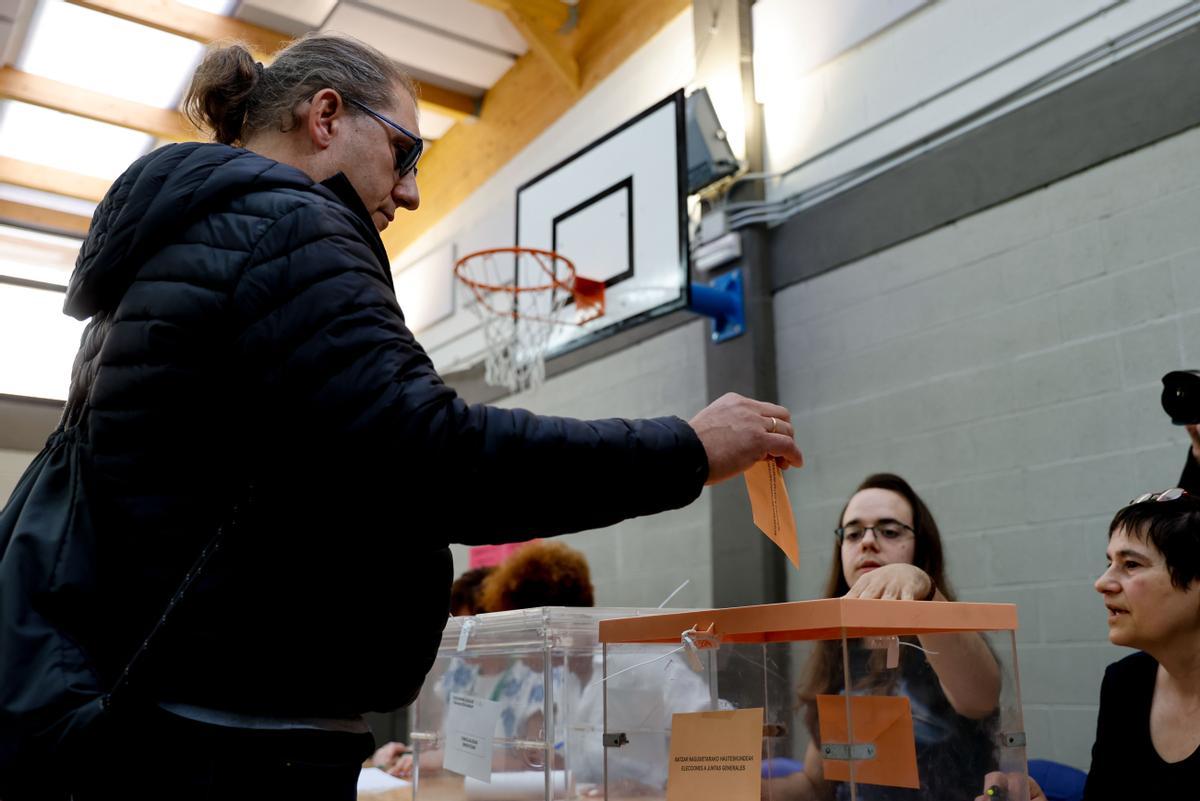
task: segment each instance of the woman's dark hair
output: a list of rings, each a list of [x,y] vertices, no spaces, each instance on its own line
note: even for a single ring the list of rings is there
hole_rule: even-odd
[[[484,581],[480,600],[484,612],[494,612],[545,606],[590,607],[594,605],[594,594],[587,562],[582,553],[560,542],[552,541],[536,541],[525,545],[502,562]]]
[[[927,573],[937,589],[949,600],[954,600],[954,594],[946,578],[942,543],[939,530],[931,512],[907,481],[895,474],[879,473],[867,477],[855,490],[851,497],[866,489],[881,489],[890,491],[905,499],[912,510],[915,541],[913,564]],[[815,642],[813,652],[807,664],[799,693],[799,700],[805,707],[805,718],[813,737],[818,738],[816,723],[816,695],[837,693],[844,682],[840,639]],[[848,592],[849,588],[843,571],[840,548],[835,548],[823,595],[827,598],[840,597]],[[841,526],[850,498],[839,513],[837,525]]]
[[[417,94],[416,86],[403,70],[375,48],[347,36],[327,33],[311,33],[295,41],[277,53],[269,68],[256,62],[248,49],[239,43],[211,48],[196,70],[184,100],[184,113],[197,128],[211,130],[215,141],[231,145],[244,144],[254,133],[274,127],[283,133],[296,126],[295,107],[325,87],[339,91],[344,101],[353,100],[370,107],[385,107],[395,99],[395,85],[400,84],[415,98]],[[350,104],[351,113],[363,113]]]
[[[1185,495],[1177,499],[1168,501],[1153,500],[1126,506],[1117,512],[1110,525],[1108,534],[1109,539],[1118,528],[1124,530],[1128,536],[1150,545],[1163,554],[1172,585],[1185,592],[1200,576],[1200,497]]]
[[[466,571],[452,583],[450,598],[450,614],[458,614],[459,610],[465,610],[467,615],[473,615],[483,611],[481,604],[482,585],[487,576],[494,572],[495,566],[485,566]]]

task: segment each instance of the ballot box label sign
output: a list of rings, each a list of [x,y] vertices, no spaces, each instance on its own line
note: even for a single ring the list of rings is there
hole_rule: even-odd
[[[464,694],[451,694],[445,725],[446,732],[445,769],[485,782],[490,782],[492,762],[494,732],[501,712],[501,703]]]
[[[761,754],[764,713],[762,707],[738,710],[673,714],[672,723],[666,801],[756,801],[760,798],[761,780]]]

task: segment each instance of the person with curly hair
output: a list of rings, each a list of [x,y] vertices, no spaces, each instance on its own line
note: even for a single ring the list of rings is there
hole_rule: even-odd
[[[483,580],[480,591],[480,609],[488,613],[546,606],[589,607],[595,606],[594,593],[587,561],[583,554],[561,542],[547,540],[532,542],[520,548],[499,565]]]
[[[469,570],[460,575],[451,586],[450,605],[450,614],[456,617],[473,615],[483,611],[480,599],[483,583],[486,579],[495,569],[494,564]]]

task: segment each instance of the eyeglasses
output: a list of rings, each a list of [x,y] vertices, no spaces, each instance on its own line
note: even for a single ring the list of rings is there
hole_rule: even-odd
[[[394,143],[395,153],[395,169],[399,177],[403,177],[411,171],[415,171],[416,165],[423,151],[423,139],[398,124],[361,103],[352,99],[348,102],[380,121],[403,134],[412,140],[413,144],[408,146],[398,143]]]
[[[1160,502],[1176,500],[1183,497],[1189,497],[1189,493],[1185,490],[1181,488],[1174,488],[1159,492],[1152,492],[1146,493],[1130,501],[1129,505],[1139,504],[1145,502]]]
[[[868,531],[873,531],[877,539],[891,542],[898,541],[910,533],[916,534],[913,528],[905,524],[893,521],[867,526],[857,524],[852,524],[835,529],[835,534],[839,542],[859,543]]]

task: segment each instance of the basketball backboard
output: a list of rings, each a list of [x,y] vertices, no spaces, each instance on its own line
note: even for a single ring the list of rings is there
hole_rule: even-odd
[[[516,245],[554,250],[572,261],[579,276],[603,282],[606,286],[605,315],[581,326],[562,325],[551,334],[548,355],[552,356],[612,334],[659,315],[688,305],[688,264],[683,91],[675,92],[519,187],[516,192]],[[517,282],[539,280],[539,275],[518,275]]]
[[[409,324],[440,370],[451,373],[481,363],[488,351],[482,319],[475,313],[473,291],[455,280],[455,261],[472,252],[515,245],[559,252],[573,262],[579,276],[605,283],[605,315],[581,326],[566,324],[555,326],[547,348],[551,357],[687,305],[689,301],[684,96],[681,90],[641,112],[532,178],[510,184],[515,203],[511,211],[473,217],[451,237],[395,270],[397,294]],[[514,258],[502,282],[526,286],[545,281],[545,273],[535,267],[523,275]],[[564,321],[580,317],[569,303],[561,310]]]

